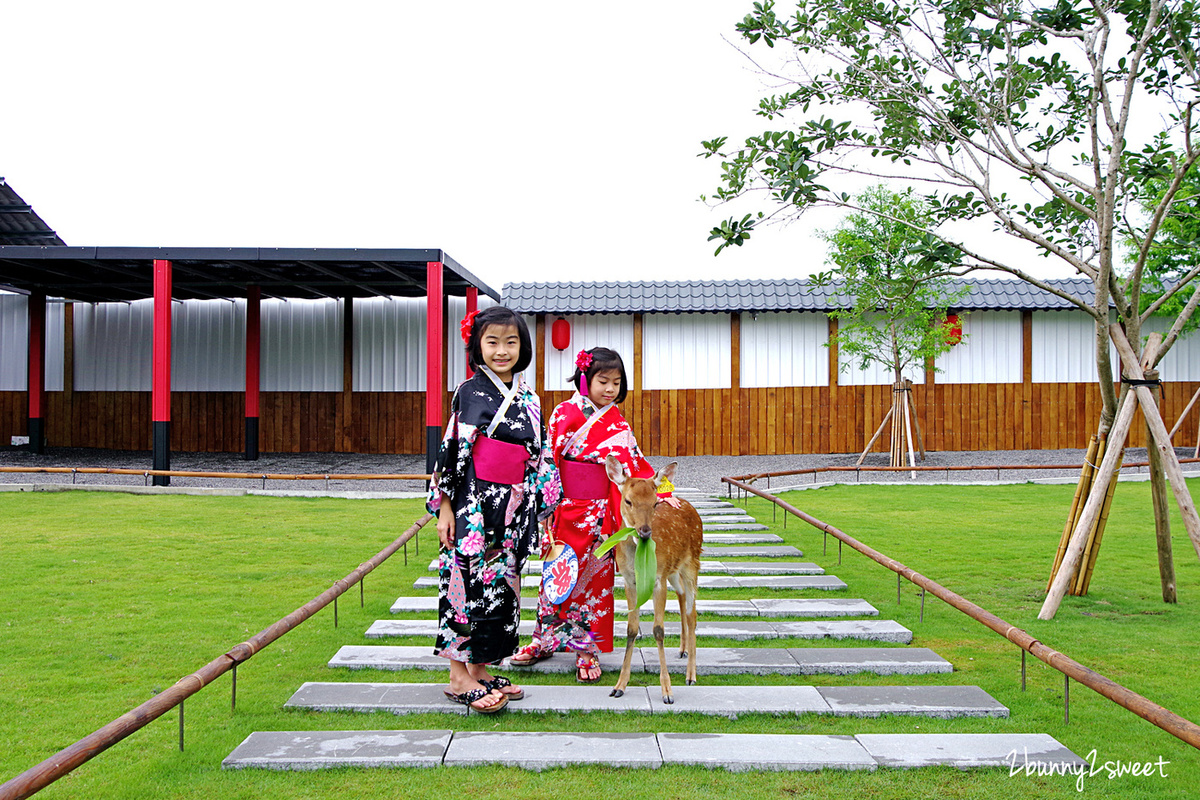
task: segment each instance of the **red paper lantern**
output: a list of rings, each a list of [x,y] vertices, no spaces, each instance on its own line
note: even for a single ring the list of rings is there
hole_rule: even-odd
[[[963,337],[962,328],[962,323],[958,315],[954,314],[948,314],[944,323],[947,327],[946,338],[947,343],[953,345],[961,343]]]
[[[551,331],[551,338],[552,344],[557,350],[562,351],[567,349],[570,345],[571,333],[569,320],[563,318],[559,318],[553,323]]]

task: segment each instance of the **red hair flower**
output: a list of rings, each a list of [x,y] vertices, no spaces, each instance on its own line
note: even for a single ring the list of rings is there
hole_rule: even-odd
[[[471,334],[474,321],[476,316],[480,313],[479,310],[473,310],[466,314],[460,325],[460,331],[464,344],[468,342]]]
[[[580,350],[575,360],[575,364],[579,371],[584,372],[590,367],[593,361],[593,356],[588,350]]]

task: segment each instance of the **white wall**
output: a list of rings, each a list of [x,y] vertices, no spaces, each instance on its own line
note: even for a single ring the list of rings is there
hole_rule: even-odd
[[[246,300],[195,300],[173,303],[172,324],[171,387],[173,391],[245,391],[245,335]]]
[[[74,388],[78,391],[150,391],[152,387],[152,332],[153,300],[145,299],[126,303],[76,303],[74,311]]]
[[[1159,364],[1160,378],[1165,381],[1200,381],[1200,333],[1195,331],[1179,338]],[[1166,333],[1174,320],[1153,317],[1143,325],[1143,335],[1153,332]]]
[[[824,313],[790,311],[780,312],[740,313],[740,386],[745,387],[829,386],[828,318]]]
[[[353,305],[353,390],[379,392],[423,391],[425,383],[426,356],[425,349],[426,304],[423,298],[355,298]]]
[[[0,293],[0,391],[26,391],[28,387],[27,377],[28,361],[28,298],[24,294]],[[64,304],[56,302],[47,303],[46,316],[45,370],[44,387],[45,391],[61,391],[63,387],[64,349]]]
[[[941,371],[936,376],[937,383],[1019,383],[1023,381],[1021,311],[982,311],[960,312],[959,317],[963,327],[963,341],[952,347],[950,351],[937,359],[936,364]]]
[[[1035,311],[1032,315],[1032,381],[1036,383],[1081,382],[1094,382],[1098,380],[1095,355],[1095,323],[1091,316],[1080,310],[1065,310],[1061,311]],[[1117,365],[1115,349],[1110,346],[1114,371]]]
[[[343,301],[332,299],[293,299],[289,300],[267,299],[261,303],[261,390],[266,391],[298,391],[302,392],[343,391],[343,338],[342,334]]]
[[[633,380],[634,328],[633,315],[614,314],[570,315],[566,316],[571,328],[570,342],[565,350],[559,351],[552,345],[552,327],[558,315],[547,314],[545,320],[545,332],[542,347],[545,354],[545,386],[538,388],[545,391],[565,391],[573,389],[568,382],[575,369],[575,357],[580,350],[601,346],[612,349],[620,355],[625,365],[627,377],[632,385]]]
[[[697,313],[679,314],[668,313],[664,314],[646,314],[643,318],[643,354],[642,387],[647,390],[693,388],[729,388],[731,384],[731,327],[729,314],[723,313]]]

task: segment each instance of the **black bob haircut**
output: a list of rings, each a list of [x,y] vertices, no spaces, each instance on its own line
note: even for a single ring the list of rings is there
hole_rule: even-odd
[[[466,346],[468,363],[472,370],[479,371],[484,364],[481,349],[481,339],[487,327],[495,326],[505,327],[512,326],[516,328],[520,344],[520,351],[513,368],[514,375],[525,370],[530,365],[532,358],[532,343],[527,325],[520,315],[505,306],[493,306],[482,311],[475,317]]]
[[[568,382],[578,391],[580,378],[583,377],[589,387],[592,379],[597,373],[614,370],[619,372],[621,380],[621,387],[614,401],[619,404],[626,399],[628,388],[628,380],[623,362],[619,354],[614,350],[604,347],[595,347],[587,351],[592,357],[592,362],[586,370],[580,370],[578,366]]]

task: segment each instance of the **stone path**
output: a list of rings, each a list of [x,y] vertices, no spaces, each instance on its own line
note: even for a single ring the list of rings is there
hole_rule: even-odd
[[[656,768],[666,764],[698,765],[735,771],[905,768],[944,765],[960,768],[1037,765],[1076,768],[1087,764],[1048,735],[1035,733],[802,735],[792,734],[590,733],[491,731],[432,730],[259,732],[252,734],[222,762],[225,768],[313,769],[344,766],[423,767],[501,764],[535,770],[574,765]],[[1008,718],[1009,710],[977,686],[815,686],[786,682],[779,685],[674,685],[674,704],[663,704],[653,677],[640,686],[631,684],[621,698],[610,697],[611,686],[523,684],[527,696],[506,709],[520,714],[612,711],[656,715],[695,713],[732,717],[747,713],[789,716],[808,714],[863,718],[889,715]],[[729,640],[812,639],[911,644],[913,633],[892,620],[866,619],[880,613],[863,599],[784,597],[745,600],[697,599],[699,637]],[[705,593],[727,588],[760,588],[775,591],[844,591],[847,585],[815,564],[797,561],[803,554],[776,535],[713,532],[765,528],[729,502],[676,489],[696,505],[706,525],[700,588]],[[697,675],[906,675],[950,673],[953,665],[926,647],[827,646],[823,647],[697,647]],[[442,683],[305,682],[285,706],[316,711],[465,714],[470,710],[445,698]],[[346,645],[328,661],[329,668],[446,671],[446,660],[433,655],[428,639],[436,635],[437,596],[398,597],[390,612],[421,615],[420,619],[376,620],[365,638],[423,637],[422,645]],[[558,654],[529,667],[506,667],[510,673],[573,674],[574,656]],[[657,647],[639,647],[632,652],[631,671],[652,676],[659,670]],[[668,643],[668,669],[675,675],[685,671],[676,640]],[[620,671],[624,647],[599,659],[606,674]],[[542,564],[529,562],[523,585],[537,587]],[[527,612],[537,608],[536,593],[527,592],[520,605]],[[436,576],[418,578],[416,588],[437,589]],[[668,620],[664,626],[668,638],[678,636],[679,622]],[[651,643],[650,620],[642,623],[641,636]],[[532,632],[533,620],[520,623],[524,637]],[[627,614],[621,598],[614,603],[617,615]],[[718,621],[722,615],[746,619]]]
[[[944,765],[963,769],[977,767],[1010,767],[1012,763],[1084,769],[1087,763],[1046,734],[863,734],[855,735],[635,733],[498,732],[435,730],[257,732],[250,735],[221,763],[224,768],[314,769],[340,767],[413,767],[499,765],[515,766],[534,771],[576,765],[600,765],[631,768],[656,768],[668,764],[693,765],[737,771],[907,768]]]
[[[654,714],[700,713],[734,718],[747,712],[780,715],[820,714],[838,716],[871,717],[889,714],[943,718],[974,717],[1008,718],[1009,710],[977,686],[818,686],[796,685],[774,686],[767,691],[761,686],[724,686],[685,685],[673,687],[674,704],[661,703],[658,687],[630,685],[623,697],[611,698],[609,686],[524,685],[526,698],[510,703],[509,710],[529,713],[615,711]],[[318,711],[388,712],[393,714],[440,713],[463,715],[470,713],[468,707],[446,701],[443,683],[348,683],[307,682],[286,702],[284,707]]]
[[[789,638],[810,639],[849,639],[909,644],[912,640],[912,631],[892,620],[817,620],[795,621],[745,621],[731,622],[698,620],[697,637],[713,637],[732,640],[747,640]],[[421,620],[377,620],[366,630],[365,637],[372,639],[409,636],[429,638],[436,637],[438,629],[436,619]],[[666,637],[679,637],[681,623],[667,620],[664,625]],[[526,619],[519,623],[519,635],[531,636],[535,626],[534,620]],[[648,638],[652,636],[652,621],[642,620],[640,624],[640,635]]]

